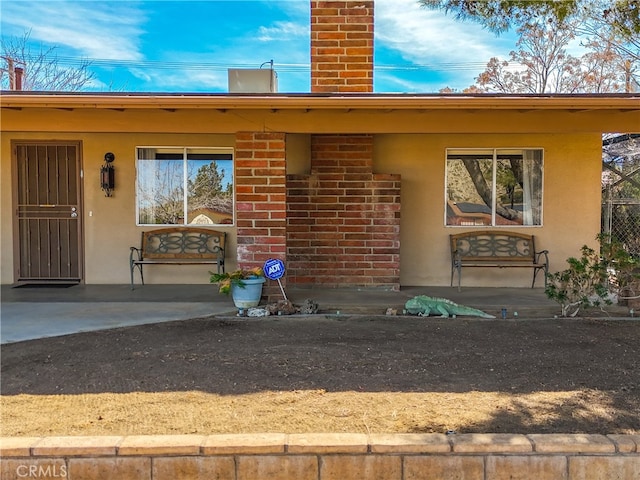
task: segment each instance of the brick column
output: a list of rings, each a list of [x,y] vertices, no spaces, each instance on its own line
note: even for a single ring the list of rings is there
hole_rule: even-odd
[[[338,92],[365,93],[373,93],[374,16],[374,0],[350,1],[319,1],[311,0],[311,93],[334,93]]]
[[[349,286],[363,286],[399,289],[400,175],[372,173],[373,136],[369,135],[313,135],[311,143],[311,175],[288,175],[287,180],[287,227],[289,283],[323,285],[330,287]]]
[[[262,267],[265,261],[270,258],[286,259],[286,182],[285,133],[239,132],[236,134],[235,157],[236,218],[237,224],[237,260],[239,267],[244,268],[258,266]],[[276,293],[281,296],[277,283],[268,281],[263,289],[263,295],[268,297]],[[281,282],[286,282],[286,276]]]

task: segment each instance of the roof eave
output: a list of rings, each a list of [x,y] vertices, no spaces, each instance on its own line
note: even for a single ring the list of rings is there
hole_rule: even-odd
[[[330,95],[300,94],[239,95],[227,94],[212,95],[198,94],[102,94],[50,93],[1,92],[0,107],[5,108],[129,109],[287,109],[320,110],[324,109],[385,110],[446,110],[457,109],[492,110],[496,109],[515,110],[546,110],[550,109],[575,110],[640,110],[640,95],[630,94],[595,95],[537,95],[533,96],[497,95],[425,95],[403,94]]]

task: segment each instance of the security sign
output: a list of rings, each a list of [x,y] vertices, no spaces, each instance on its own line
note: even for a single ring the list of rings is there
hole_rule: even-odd
[[[277,259],[268,259],[264,264],[263,270],[266,277],[272,280],[276,280],[281,278],[285,272],[285,268],[284,264],[281,260]]]

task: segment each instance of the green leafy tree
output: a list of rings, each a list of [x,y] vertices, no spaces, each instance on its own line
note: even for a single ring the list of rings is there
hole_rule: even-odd
[[[229,182],[225,187],[224,182],[225,174],[224,170],[219,170],[217,163],[214,161],[200,167],[193,178],[188,180],[188,188],[189,194],[188,203],[191,210],[195,210],[208,208],[228,213],[232,213],[232,199],[233,185]]]
[[[636,0],[617,0],[613,2],[609,2],[609,6],[604,2],[605,7],[602,11],[602,18],[616,30],[620,34],[626,38],[636,38],[640,32],[640,1]],[[603,2],[593,2],[597,5],[603,5]]]
[[[208,198],[214,195],[220,195],[223,191],[223,185],[224,171],[219,173],[218,166],[214,161],[199,168],[194,179],[190,179],[188,183],[189,184],[190,198],[193,199],[200,199],[201,203],[206,203]]]
[[[621,34],[627,37],[640,34],[640,0],[492,0],[420,0],[417,2],[429,9],[443,10],[461,20],[472,20],[480,23],[484,26],[497,33],[530,23],[535,19],[542,18],[554,18],[560,22],[583,15],[586,9],[595,17],[601,19],[609,24]]]

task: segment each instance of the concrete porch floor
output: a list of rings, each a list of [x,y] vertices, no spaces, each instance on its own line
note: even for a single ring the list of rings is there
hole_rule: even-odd
[[[218,293],[215,286],[208,284],[183,285],[143,285],[131,290],[130,285],[77,285],[65,288],[37,286],[17,288],[11,285],[1,285],[0,290],[0,344],[111,328],[211,316],[235,316],[237,311],[230,297]],[[319,313],[333,315],[384,315],[388,308],[395,308],[400,315],[405,302],[416,295],[426,295],[446,298],[460,304],[480,309],[498,317],[502,308],[507,308],[507,318],[513,319],[516,311],[518,319],[549,318],[560,313],[559,305],[547,298],[542,288],[493,288],[463,287],[460,292],[454,287],[404,287],[399,291],[358,288],[285,288],[286,297],[296,305],[308,298],[319,304]],[[616,314],[629,314],[624,307],[608,307],[617,310]]]

